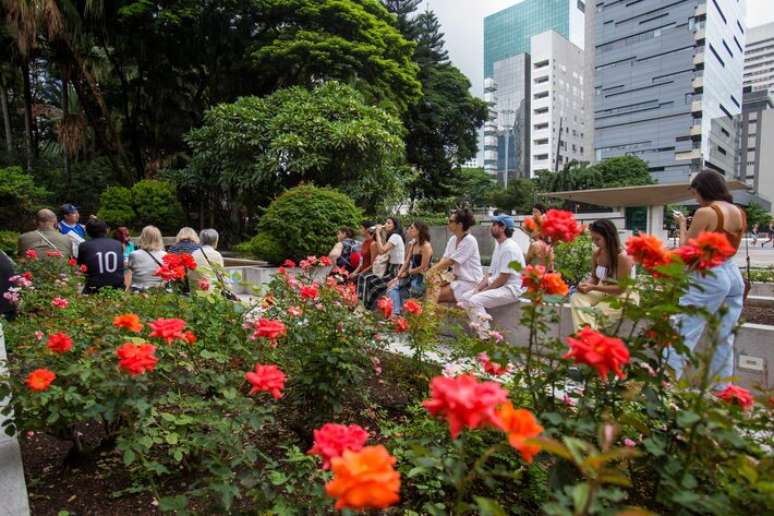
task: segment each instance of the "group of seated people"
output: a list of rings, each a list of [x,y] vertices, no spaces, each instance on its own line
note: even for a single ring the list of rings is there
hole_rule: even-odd
[[[531,241],[526,257],[513,237],[515,223],[510,215],[497,215],[491,220],[490,233],[495,243],[488,272],[484,272],[477,240],[469,231],[476,221],[470,209],[456,209],[448,216],[447,229],[451,235],[441,258],[434,264],[429,227],[420,220],[415,220],[406,231],[405,238],[398,219],[390,216],[382,225],[364,221],[360,230],[363,241],[358,243],[351,228],[341,228],[337,233],[337,242],[328,256],[336,266],[351,272],[350,279],[356,282],[358,295],[367,309],[374,309],[378,299],[386,295],[391,299],[393,316],[400,315],[403,303],[410,298],[432,297],[437,302],[455,304],[464,309],[480,336],[486,337],[490,330],[488,309],[517,302],[524,292],[520,272],[511,267],[511,263],[541,265],[551,272],[554,267],[554,250],[548,242],[539,238]],[[606,218],[590,224],[589,231],[594,247],[590,277],[579,284],[570,299],[574,326],[577,330],[587,325],[599,329],[620,319],[621,311],[611,299],[625,294],[635,301],[635,293],[630,293],[621,286],[622,280],[635,274],[634,261],[623,251],[616,226]],[[537,205],[534,215],[539,216],[545,209]],[[436,284],[437,288],[428,293],[428,283]]]
[[[17,248],[19,256],[24,256],[30,250],[34,250],[40,259],[62,258],[66,259],[75,258],[78,265],[84,265],[84,293],[93,293],[105,288],[125,289],[137,292],[165,286],[165,281],[154,273],[162,266],[164,257],[168,252],[177,254],[186,253],[192,256],[197,265],[197,269],[189,271],[185,281],[190,291],[200,288],[199,280],[204,279],[213,284],[217,279],[224,264],[223,256],[217,250],[219,235],[215,229],[203,229],[199,234],[191,227],[184,227],[178,233],[174,243],[166,250],[160,229],[150,225],[143,228],[136,245],[130,240],[128,228],[122,227],[116,228],[112,238],[108,236],[109,228],[105,222],[93,217],[83,227],[74,220],[75,225],[68,225],[68,231],[78,235],[81,241],[73,247],[73,238],[62,232],[54,211],[43,209],[37,212],[35,219],[37,228],[20,236]]]

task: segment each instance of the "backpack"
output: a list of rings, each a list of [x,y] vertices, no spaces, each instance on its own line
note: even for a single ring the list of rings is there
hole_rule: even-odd
[[[337,260],[336,265],[340,268],[344,269],[350,272],[354,271],[360,263],[361,255],[360,253],[361,249],[361,244],[355,240],[349,239],[342,240],[342,250],[341,254]]]

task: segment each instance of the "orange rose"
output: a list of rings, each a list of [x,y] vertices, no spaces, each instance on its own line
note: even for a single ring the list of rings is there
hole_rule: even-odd
[[[540,446],[532,444],[526,444],[526,440],[536,437],[543,432],[543,428],[538,422],[535,417],[529,410],[523,409],[514,409],[512,403],[509,402],[500,406],[496,412],[502,424],[501,429],[507,434],[508,440],[511,446],[520,452],[523,460],[528,463],[532,463],[534,455],[540,451]]]
[[[370,508],[379,509],[387,508],[399,501],[400,475],[393,467],[396,461],[395,457],[391,456],[385,447],[381,445],[365,447],[357,453],[346,449],[340,457],[334,457],[331,461],[334,478],[325,485],[327,495],[337,499],[335,509],[345,509],[361,510]]]
[[[126,313],[118,316],[114,318],[113,323],[114,327],[122,327],[127,329],[133,332],[140,332],[143,328],[139,318],[136,314],[130,313]]]

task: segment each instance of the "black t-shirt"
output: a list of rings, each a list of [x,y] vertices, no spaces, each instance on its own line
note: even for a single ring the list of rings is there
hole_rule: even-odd
[[[78,250],[78,264],[87,265],[85,291],[93,291],[105,287],[124,288],[124,269],[123,246],[119,241],[105,237],[89,240],[80,244]]]
[[[4,293],[8,292],[9,288],[13,286],[9,280],[15,274],[14,265],[12,261],[4,252],[0,251],[0,317],[5,316],[10,319],[14,314],[16,309],[15,305],[11,303],[3,297]]]

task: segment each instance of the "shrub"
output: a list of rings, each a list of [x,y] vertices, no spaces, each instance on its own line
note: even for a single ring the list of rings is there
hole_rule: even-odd
[[[565,276],[569,283],[576,285],[586,276],[591,273],[592,255],[592,249],[590,236],[584,234],[569,243],[559,243],[554,246],[555,260],[555,268]]]
[[[258,225],[259,233],[264,233],[281,244],[286,258],[298,259],[310,255],[327,254],[336,241],[336,230],[342,226],[356,227],[362,217],[360,211],[349,197],[333,189],[321,188],[310,185],[301,185],[285,192],[270,204]]]
[[[39,207],[39,203],[49,194],[46,190],[36,185],[33,177],[17,166],[0,168],[0,228],[14,229],[19,227],[20,223],[25,223]]]
[[[236,251],[246,253],[256,258],[267,262],[274,265],[280,264],[285,258],[285,254],[284,247],[275,239],[266,233],[258,233],[255,237],[236,246]]]
[[[182,209],[176,194],[175,187],[168,182],[156,180],[142,180],[135,184],[131,189],[133,206],[136,214],[135,225],[141,227],[150,224],[157,225],[162,231],[176,231],[182,223]]]
[[[14,256],[16,252],[16,248],[19,236],[19,234],[15,232],[11,231],[0,230],[0,249],[10,256]]]
[[[111,186],[104,191],[100,197],[100,207],[97,216],[113,226],[128,226],[134,223],[136,216],[133,206],[132,197],[132,191],[128,188],[120,186]]]

